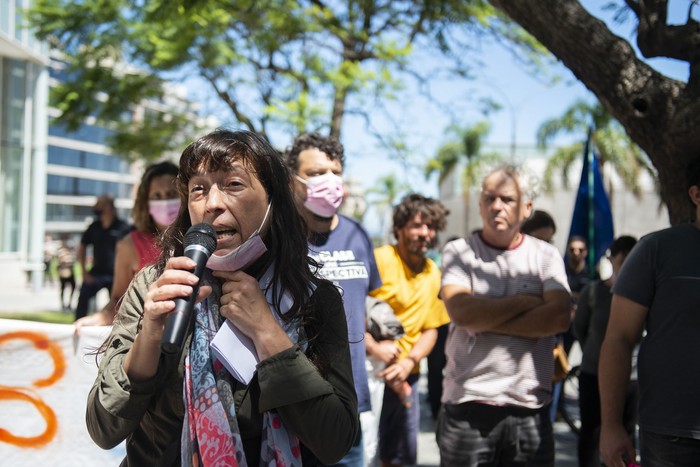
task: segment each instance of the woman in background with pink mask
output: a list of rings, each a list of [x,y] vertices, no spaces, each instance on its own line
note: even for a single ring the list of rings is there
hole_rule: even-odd
[[[126,457],[121,465],[197,466],[324,465],[335,463],[344,456],[356,438],[359,426],[342,295],[332,283],[316,276],[317,264],[308,256],[307,227],[294,201],[291,175],[280,156],[264,139],[250,132],[217,130],[194,141],[181,155],[177,188],[183,204],[174,223],[163,234],[163,250],[158,263],[137,273],[125,295],[109,337],[103,345],[98,376],[87,400],[87,430],[98,445],[108,450],[126,439]],[[168,318],[178,299],[188,299],[199,289],[186,338],[180,352],[161,352],[161,343]],[[236,343],[234,331],[253,353],[254,372],[249,378],[236,379],[234,370],[245,352],[241,348],[221,355],[212,349],[212,342],[221,335],[227,344]],[[213,250],[201,278],[194,274],[195,262],[184,255],[185,246]],[[217,235],[190,242],[189,227],[208,223]]]
[[[112,324],[120,301],[133,277],[144,267],[156,262],[161,252],[159,236],[176,219],[181,203],[175,184],[178,171],[177,165],[169,161],[163,161],[146,167],[138,188],[132,211],[135,229],[116,244],[114,279],[110,300],[104,308],[96,313],[79,319],[75,323],[77,333],[82,326],[103,326]]]

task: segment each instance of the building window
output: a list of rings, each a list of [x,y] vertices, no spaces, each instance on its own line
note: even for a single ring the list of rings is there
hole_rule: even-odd
[[[48,163],[51,164],[72,167],[81,167],[82,156],[80,151],[54,146],[49,146],[48,151]]]
[[[0,30],[6,34],[10,35],[12,31],[10,31],[10,4],[11,4],[10,0],[0,0]]]
[[[79,141],[98,144],[107,145],[107,140],[114,132],[103,127],[95,125],[82,124],[76,131],[72,132],[66,129],[64,125],[60,125],[55,122],[51,122],[49,129],[49,135]]]
[[[25,65],[18,60],[2,59],[2,87],[0,94],[3,98],[0,111],[2,115],[0,131],[2,138],[0,145],[0,187],[0,252],[15,252],[20,250],[20,240],[22,199],[23,161],[23,143],[25,107]]]
[[[106,194],[110,194],[118,198],[122,198],[129,197],[132,189],[132,184],[80,178],[55,175],[47,175],[47,193],[51,195],[91,196],[100,196]]]
[[[93,218],[93,206],[82,206],[59,204],[47,204],[46,220],[50,222],[83,222],[88,218]]]

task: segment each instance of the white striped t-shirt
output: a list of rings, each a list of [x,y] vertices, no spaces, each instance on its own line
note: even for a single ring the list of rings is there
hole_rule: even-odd
[[[487,332],[474,334],[452,323],[446,345],[447,363],[445,369],[442,402],[452,404],[474,401],[531,408],[543,407],[551,398],[551,383],[553,372],[553,357],[554,337],[538,338],[527,338]],[[442,285],[460,285],[470,289],[475,296],[501,297],[519,294],[539,295],[552,290],[569,290],[563,259],[554,246],[524,234],[523,241],[513,249],[503,250],[487,245],[478,232],[467,238],[449,242],[444,248],[442,258]]]

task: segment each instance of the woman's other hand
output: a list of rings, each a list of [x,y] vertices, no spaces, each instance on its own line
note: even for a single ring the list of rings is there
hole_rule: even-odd
[[[256,279],[242,271],[229,272],[215,271],[214,276],[223,280],[220,313],[254,342],[259,360],[263,360],[292,346],[291,341],[272,313],[273,313]]]

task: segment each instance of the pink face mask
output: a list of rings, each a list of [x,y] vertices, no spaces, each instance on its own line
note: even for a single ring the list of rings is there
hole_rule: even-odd
[[[299,181],[307,186],[307,196],[304,205],[309,211],[321,217],[328,218],[332,217],[337,211],[343,199],[344,194],[342,178],[330,172],[324,174],[306,179],[296,176]]]
[[[264,218],[259,228],[243,243],[228,253],[222,256],[218,256],[213,253],[208,259],[206,267],[214,271],[228,271],[232,272],[244,269],[264,254],[267,250],[266,246],[260,236],[260,231],[265,224],[270,210],[270,203],[268,205]]]
[[[148,202],[149,206],[149,213],[157,224],[161,226],[168,226],[177,218],[181,203],[179,198],[175,199],[161,200],[152,200]]]

